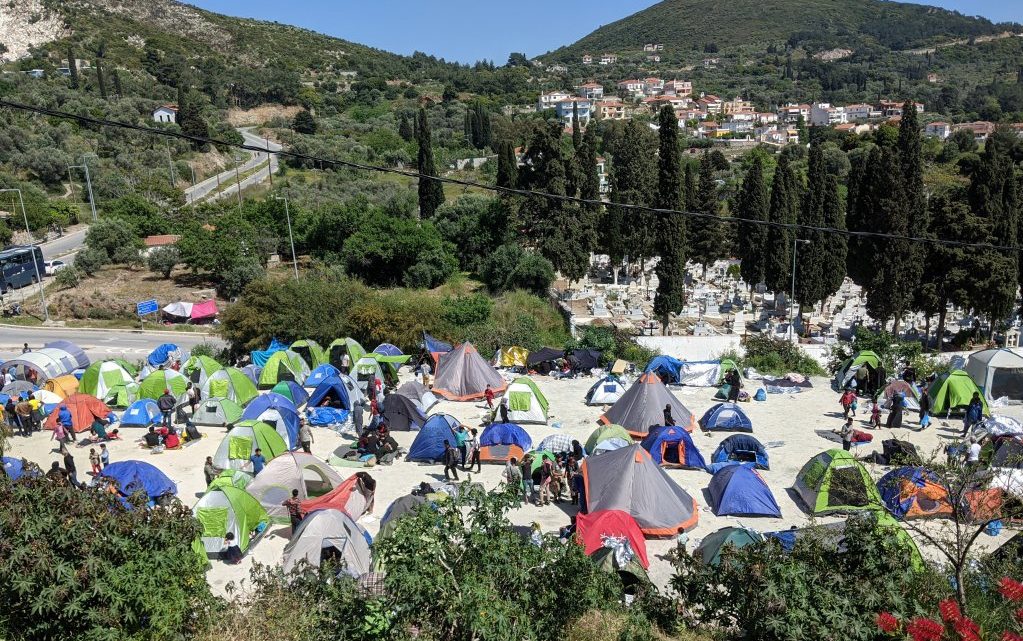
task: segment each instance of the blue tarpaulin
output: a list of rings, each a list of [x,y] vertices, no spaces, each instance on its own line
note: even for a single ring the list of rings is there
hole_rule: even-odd
[[[178,345],[166,343],[159,346],[150,353],[147,359],[148,363],[153,367],[157,367],[168,364],[169,361],[173,352],[179,351]]]
[[[23,469],[22,460],[11,457],[2,457],[3,471],[11,480],[17,480],[23,475]]]
[[[650,361],[644,372],[654,372],[659,376],[666,375],[668,383],[678,383],[680,380],[680,374],[683,363],[681,360],[668,356],[661,356],[656,357]]]
[[[439,340],[424,332],[424,345],[427,352],[434,353],[444,353],[452,351],[453,348],[451,344]]]
[[[283,343],[274,337],[266,350],[251,352],[250,356],[252,363],[260,367],[264,366],[271,355],[279,351],[288,349],[288,344]]]
[[[312,407],[306,410],[307,416],[307,422],[313,426],[326,426],[339,425],[347,422],[350,414],[349,410],[341,410],[329,407]]]

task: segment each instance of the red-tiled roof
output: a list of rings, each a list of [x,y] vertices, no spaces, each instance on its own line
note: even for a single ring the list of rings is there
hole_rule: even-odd
[[[156,247],[176,244],[180,240],[181,236],[179,235],[167,234],[165,235],[156,235],[145,237],[144,242],[145,246],[150,247]]]

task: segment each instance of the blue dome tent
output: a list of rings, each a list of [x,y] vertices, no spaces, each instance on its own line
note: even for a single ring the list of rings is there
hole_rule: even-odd
[[[737,463],[749,462],[759,469],[769,469],[769,458],[765,448],[755,437],[744,434],[736,434],[724,439],[714,452],[711,459],[712,467]]]
[[[446,414],[439,414],[430,417],[420,430],[410,447],[406,460],[421,462],[436,462],[442,460],[444,455],[444,441],[448,440],[450,444],[454,445],[456,441],[454,432],[454,428],[460,424],[458,420]]]
[[[304,384],[305,387],[314,389],[318,386],[325,380],[329,378],[338,376],[340,372],[337,368],[330,364],[324,364],[318,366],[311,371],[309,376],[305,379]]]
[[[172,356],[175,352],[179,352],[178,346],[174,344],[166,343],[159,346],[150,353],[147,358],[148,364],[154,368],[168,364]]]
[[[650,431],[641,443],[642,447],[649,452],[653,461],[659,465],[669,467],[679,467],[693,469],[706,469],[706,462],[687,431],[677,426],[656,426],[650,428]]]
[[[139,490],[143,490],[151,500],[167,494],[177,495],[177,485],[155,466],[145,462],[134,460],[127,460],[113,463],[109,465],[100,472],[99,476],[111,479],[117,486],[122,495],[129,496]]]
[[[335,375],[327,378],[319,383],[309,397],[307,403],[308,407],[320,407],[327,398],[337,398],[341,403],[341,409],[351,410],[352,406],[348,390],[344,383],[339,376]]]
[[[752,432],[753,428],[750,420],[743,410],[735,403],[723,402],[715,405],[708,409],[699,422],[702,429],[710,431]]]
[[[650,361],[645,369],[645,373],[653,372],[663,379],[669,384],[676,384],[680,382],[681,378],[681,369],[684,361],[668,356],[661,355],[654,358]]]
[[[392,344],[388,343],[382,343],[373,350],[374,353],[386,356],[402,356],[403,352],[399,348]]]
[[[481,462],[489,462],[496,463],[508,461],[512,458],[522,459],[523,455],[532,447],[532,440],[528,433],[519,425],[512,423],[491,423],[483,432],[479,438]]]
[[[298,446],[299,414],[297,408],[291,400],[279,394],[268,393],[256,397],[245,408],[240,420],[256,420],[264,422],[272,426],[283,437],[288,444],[289,449],[293,449]]]
[[[288,398],[298,407],[306,403],[310,395],[302,385],[290,380],[283,380],[276,384],[271,391],[272,391]]]
[[[715,472],[708,487],[712,508],[715,515],[760,516],[781,517],[780,508],[763,478],[750,466],[746,464],[726,466]]]
[[[157,425],[161,420],[161,413],[155,400],[150,399],[141,399],[131,404],[122,414],[120,421],[121,427],[136,427],[147,428],[151,425]]]

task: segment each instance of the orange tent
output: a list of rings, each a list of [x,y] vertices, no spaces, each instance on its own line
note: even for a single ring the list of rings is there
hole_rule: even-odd
[[[374,489],[369,489],[371,484],[375,487],[371,477],[365,476],[370,479],[369,483],[358,474],[354,474],[329,492],[321,496],[302,501],[300,507],[304,517],[315,510],[328,509],[340,510],[346,513],[353,519],[358,519],[372,506],[375,493]]]
[[[79,381],[76,377],[68,375],[48,379],[43,386],[43,389],[54,393],[62,398],[66,398],[78,392]]]
[[[100,400],[90,395],[76,393],[67,398],[50,413],[45,422],[45,428],[52,430],[56,428],[61,407],[66,406],[71,411],[73,428],[76,433],[86,432],[90,429],[95,419],[106,419],[109,415],[111,410]]]

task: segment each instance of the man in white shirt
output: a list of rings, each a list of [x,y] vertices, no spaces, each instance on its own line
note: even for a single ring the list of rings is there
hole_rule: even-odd
[[[980,443],[973,439],[971,439],[967,454],[967,464],[971,466],[979,465],[979,460],[981,451],[981,447]]]

